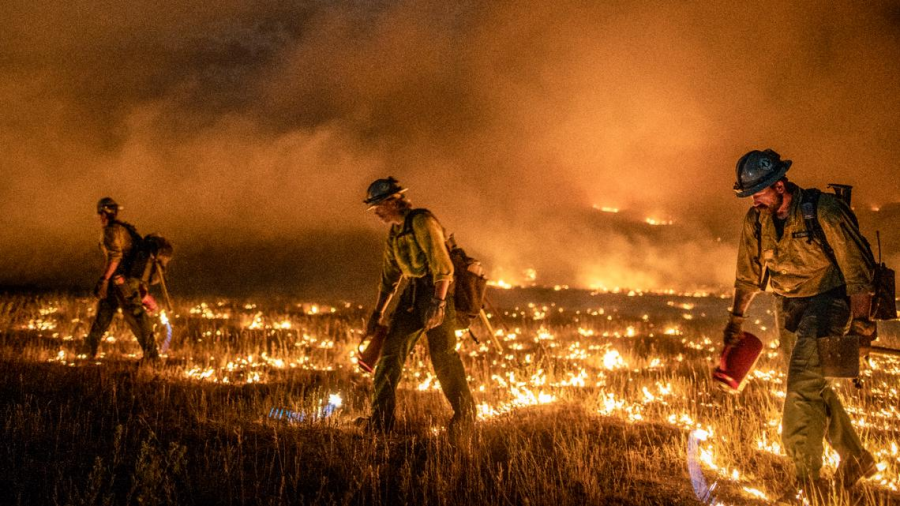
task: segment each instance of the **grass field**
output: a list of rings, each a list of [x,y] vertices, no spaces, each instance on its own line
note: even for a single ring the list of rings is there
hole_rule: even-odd
[[[157,339],[170,345],[159,365],[141,365],[139,347],[119,317],[103,343],[97,361],[78,355],[92,318],[94,300],[67,294],[8,294],[0,298],[0,432],[0,504],[636,504],[764,504],[777,497],[791,470],[780,446],[779,425],[785,376],[766,300],[756,301],[750,328],[769,344],[752,381],[739,398],[716,391],[708,378],[717,358],[727,299],[699,295],[577,292],[532,289],[497,291],[492,321],[501,350],[479,323],[471,328],[480,342],[461,334],[458,344],[479,409],[480,422],[471,437],[452,441],[444,429],[451,413],[434,377],[424,346],[416,346],[400,389],[398,430],[384,438],[363,434],[352,420],[368,413],[372,378],[358,371],[352,359],[367,309],[353,304],[278,300],[178,300],[171,316],[172,338],[160,322]],[[837,384],[865,443],[879,461],[879,475],[863,483],[853,495],[832,498],[835,504],[900,504],[900,360],[878,358],[865,371],[862,391],[848,381]],[[893,327],[883,326],[885,344],[898,345]],[[826,473],[834,471],[838,458],[829,450]]]

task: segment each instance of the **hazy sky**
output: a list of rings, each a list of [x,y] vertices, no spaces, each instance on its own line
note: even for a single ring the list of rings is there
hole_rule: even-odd
[[[301,293],[375,290],[383,226],[360,203],[372,179],[392,174],[408,187],[415,204],[429,207],[496,276],[519,282],[530,267],[540,283],[675,288],[731,285],[738,224],[748,203],[733,196],[734,162],[748,149],[772,147],[795,162],[789,175],[804,187],[839,181],[855,185],[858,210],[900,201],[897,165],[900,153],[900,9],[895,2],[772,2],[754,8],[729,2],[454,2],[438,1],[176,2],[10,1],[0,9],[0,284],[87,285],[98,274],[96,200],[109,194],[125,207],[122,216],[144,232],[161,231],[179,247],[176,273],[184,289],[239,290],[246,287]],[[885,228],[888,251],[900,259],[896,219]],[[668,227],[650,227],[644,218],[675,221]],[[619,208],[618,216],[593,210],[593,205]]]

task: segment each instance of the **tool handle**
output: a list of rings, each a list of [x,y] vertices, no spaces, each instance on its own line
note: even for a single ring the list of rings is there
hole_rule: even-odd
[[[879,346],[870,346],[870,353],[878,355],[887,356],[900,357],[900,349],[896,349]]]
[[[492,341],[496,347],[498,352],[502,354],[505,353],[502,345],[495,335],[495,332],[484,310],[482,308],[479,312],[479,317],[482,322],[487,329],[490,335]]]
[[[172,304],[167,287],[164,273],[159,263],[154,260],[159,278],[161,291],[162,291],[166,305],[167,310],[171,315],[172,311]]]
[[[882,263],[881,242],[880,235],[880,231],[876,231],[876,235],[878,250],[878,263],[880,264]]]

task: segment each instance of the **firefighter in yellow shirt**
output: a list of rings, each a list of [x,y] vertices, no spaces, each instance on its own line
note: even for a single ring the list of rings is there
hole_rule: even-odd
[[[103,232],[100,246],[105,258],[103,272],[94,291],[98,299],[97,313],[86,340],[86,352],[90,358],[96,356],[102,336],[107,331],[117,310],[121,308],[124,319],[136,337],[143,351],[144,358],[153,360],[159,357],[153,331],[153,326],[141,302],[139,275],[134,274],[139,253],[137,244],[141,239],[132,225],[117,220],[117,216],[120,206],[112,199],[107,197],[98,201],[97,210]]]
[[[445,241],[444,231],[437,219],[426,209],[413,209],[397,180],[390,178],[376,180],[369,186],[365,202],[384,223],[391,225],[384,251],[380,289],[375,308],[367,324],[367,331],[372,334],[383,318],[386,309],[402,279],[410,280],[393,313],[381,357],[375,367],[373,410],[371,418],[367,420],[368,428],[377,431],[391,430],[395,419],[396,391],[408,355],[419,338],[425,333],[433,366],[442,389],[454,412],[450,425],[451,434],[470,426],[475,417],[474,402],[466,380],[465,370],[456,349],[455,309],[452,295],[453,267]]]
[[[737,182],[734,188],[738,197],[752,197],[754,203],[745,216],[739,248],[733,304],[724,333],[725,344],[733,344],[742,338],[742,323],[753,296],[768,286],[776,298],[776,317],[783,354],[789,358],[787,385],[782,424],[782,437],[785,449],[795,466],[798,487],[807,489],[810,494],[831,486],[819,477],[826,436],[842,460],[835,477],[844,488],[852,487],[859,479],[876,474],[876,464],[872,454],[864,449],[838,397],[821,372],[816,338],[844,334],[849,331],[862,336],[873,336],[875,323],[869,319],[872,289],[872,268],[868,247],[844,204],[833,195],[821,193],[816,206],[807,205],[817,190],[804,190],[784,177],[792,163],[771,150],[748,152],[737,163]],[[828,243],[825,247],[807,227],[804,210],[811,216],[815,216]]]

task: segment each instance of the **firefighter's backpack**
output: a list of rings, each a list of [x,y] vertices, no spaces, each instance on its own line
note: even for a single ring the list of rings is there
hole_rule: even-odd
[[[169,240],[157,233],[151,233],[143,238],[142,250],[147,259],[141,279],[145,282],[154,285],[160,283],[160,277],[165,276],[168,266],[174,255],[174,248],[172,244]]]
[[[129,276],[140,279],[145,284],[154,285],[159,283],[161,277],[165,276],[168,266],[174,255],[174,248],[170,241],[158,233],[152,233],[142,237],[133,225],[123,222],[118,222],[127,230],[132,240],[131,266],[128,270]]]
[[[889,268],[880,260],[876,261],[868,242],[860,233],[863,243],[860,247],[873,274],[874,292],[870,314],[873,319],[880,320],[892,320],[897,319],[895,271]],[[817,207],[822,191],[817,189],[804,189],[801,204],[801,210],[810,240],[815,239],[827,256],[835,266],[839,267],[833,250],[829,244],[817,216]],[[850,206],[850,187],[846,185],[831,184],[837,200],[851,219],[852,225],[858,230],[859,226],[857,218]],[[879,236],[879,257],[881,256]]]
[[[477,318],[484,305],[488,279],[485,275],[485,271],[480,261],[468,255],[462,248],[458,246],[452,234],[446,237],[446,246],[452,263],[454,267],[454,279],[452,288],[456,312],[457,328],[462,329],[468,328],[476,317]],[[408,213],[404,222],[403,233],[412,233],[412,219],[419,214],[432,214],[426,209],[415,209]]]
[[[449,253],[454,266],[454,301],[456,309],[457,326],[461,329],[468,328],[473,320],[477,318],[484,305],[488,278],[484,275],[484,269],[480,261],[467,255],[464,250],[456,245],[454,237],[450,235],[447,242]]]

